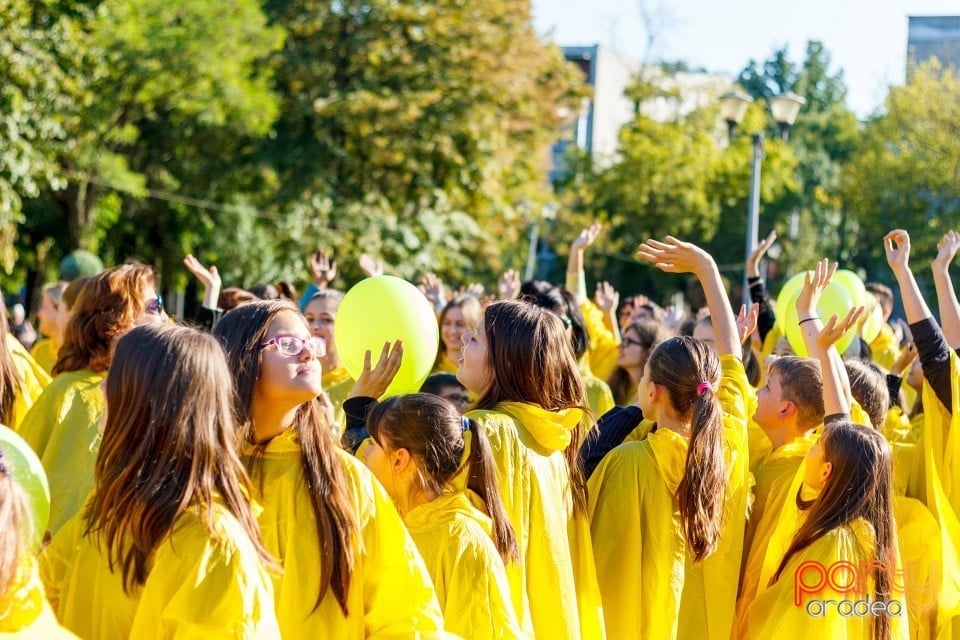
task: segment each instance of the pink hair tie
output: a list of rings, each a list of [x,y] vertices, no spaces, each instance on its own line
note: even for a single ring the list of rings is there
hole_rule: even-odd
[[[714,386],[708,381],[703,381],[698,385],[696,393],[698,397],[703,395],[706,390],[715,391]]]

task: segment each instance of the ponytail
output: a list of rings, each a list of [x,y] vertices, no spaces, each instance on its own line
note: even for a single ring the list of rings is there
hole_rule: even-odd
[[[473,436],[470,451],[468,482],[468,488],[480,496],[493,523],[493,539],[496,547],[505,563],[519,558],[516,538],[501,498],[495,471],[495,465],[489,441],[484,428],[472,419],[464,417],[463,424],[465,431],[469,430]]]
[[[677,491],[680,515],[685,539],[695,561],[701,561],[715,551],[720,537],[726,488],[725,463],[722,445],[723,411],[710,383],[700,383],[707,387],[700,391],[694,402],[691,422],[692,428],[684,473]]]

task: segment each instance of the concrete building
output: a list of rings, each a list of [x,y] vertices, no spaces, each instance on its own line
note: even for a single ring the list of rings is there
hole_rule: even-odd
[[[960,15],[956,16],[909,16],[907,58],[907,74],[915,66],[931,58],[936,57],[944,67],[960,70]]]
[[[699,107],[712,103],[733,87],[733,80],[727,75],[695,72],[682,72],[668,74],[658,67],[645,67],[639,62],[605,45],[569,46],[563,48],[566,59],[579,67],[593,92],[591,98],[585,100],[578,117],[574,118],[553,148],[551,180],[555,181],[563,175],[565,158],[570,145],[588,151],[596,164],[602,167],[611,164],[616,160],[620,128],[633,119],[639,107],[649,117],[664,121],[680,117]],[[626,90],[641,73],[675,95],[645,102],[641,107],[626,95]]]

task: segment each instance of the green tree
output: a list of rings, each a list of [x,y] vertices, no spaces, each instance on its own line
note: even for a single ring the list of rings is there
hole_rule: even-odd
[[[544,45],[534,33],[528,0],[495,0],[479,3],[445,0],[394,2],[390,0],[293,0],[265,4],[271,19],[290,30],[285,48],[275,56],[277,88],[283,99],[280,119],[261,149],[262,161],[274,171],[279,189],[276,207],[283,213],[324,203],[328,210],[325,242],[349,250],[355,248],[376,251],[404,271],[416,257],[421,266],[461,280],[462,256],[472,259],[475,270],[492,277],[503,259],[511,260],[523,222],[515,203],[544,201],[549,144],[556,140],[562,109],[577,110],[583,82],[556,47]],[[398,240],[381,244],[368,233],[372,228]],[[451,227],[442,220],[474,222]]]
[[[936,252],[936,244],[948,229],[955,228],[960,210],[960,182],[958,176],[960,155],[960,75],[934,61],[915,69],[906,86],[891,88],[885,103],[886,111],[867,123],[863,141],[844,174],[844,198],[850,205],[856,221],[855,238],[864,264],[872,277],[889,279],[881,238],[891,229],[904,228],[911,232],[912,248],[911,259],[918,265],[929,264]],[[927,270],[917,268],[918,279],[925,281]]]

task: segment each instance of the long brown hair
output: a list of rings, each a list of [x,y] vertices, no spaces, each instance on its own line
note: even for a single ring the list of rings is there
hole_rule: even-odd
[[[125,592],[145,583],[149,573],[149,558],[159,543],[169,534],[179,517],[190,508],[212,527],[214,503],[219,501],[239,522],[265,564],[272,564],[248,501],[248,478],[234,447],[235,430],[232,417],[230,376],[222,350],[214,338],[193,329],[171,325],[151,325],[134,328],[118,340],[106,385],[107,415],[94,473],[95,483],[92,497],[84,513],[87,535],[96,534],[105,543],[110,569],[121,566]]]
[[[623,334],[631,330],[636,333],[643,347],[649,354],[666,336],[666,332],[661,323],[651,319],[643,319],[630,324],[624,329]],[[637,389],[637,385],[633,382],[628,371],[622,367],[616,366],[609,376],[607,382],[610,387],[617,405],[624,405],[633,396]]]
[[[585,390],[570,340],[566,337],[564,325],[554,313],[523,301],[500,301],[487,306],[483,316],[490,368],[493,373],[493,380],[475,406],[479,409],[492,409],[502,402],[523,402],[535,404],[551,412],[580,407],[589,416],[589,410],[585,408]],[[577,509],[586,510],[586,481],[578,460],[581,435],[580,429],[571,429],[571,442],[563,452],[568,466],[574,504]]]
[[[807,511],[806,517],[796,532],[771,582],[777,582],[792,557],[831,531],[862,517],[872,526],[875,541],[872,561],[869,566],[874,573],[875,587],[874,601],[889,602],[892,590],[892,572],[895,562],[892,475],[892,456],[890,446],[879,432],[864,426],[845,421],[832,423],[825,428],[819,441],[823,451],[824,461],[832,463],[831,471],[820,493],[813,502],[804,502],[797,496],[798,507]],[[886,640],[891,637],[891,621],[887,612],[874,618],[874,639]]]
[[[682,416],[690,419],[691,429],[689,445],[683,476],[677,490],[678,505],[685,539],[695,561],[703,560],[716,550],[721,532],[726,494],[726,465],[722,445],[723,411],[715,392],[720,379],[720,362],[715,350],[706,343],[690,337],[682,336],[671,338],[659,344],[650,355],[647,365],[650,381],[663,386],[666,390],[672,407]]]
[[[0,449],[0,603],[16,579],[20,566],[20,555],[28,552],[24,538],[24,527],[29,517],[25,494],[13,476],[8,459]]]
[[[315,401],[302,403],[297,412],[294,423],[298,436],[307,491],[311,501],[316,522],[320,555],[320,588],[314,610],[320,605],[328,588],[332,590],[344,615],[348,615],[347,598],[354,565],[354,539],[358,528],[354,513],[355,509],[337,453],[338,446],[333,437],[331,429]],[[212,333],[222,341],[235,382],[234,409],[241,439],[253,443],[252,409],[257,381],[260,374],[261,346],[272,322],[280,313],[291,312],[302,318],[298,307],[290,301],[252,301],[225,314]],[[267,443],[261,443],[248,465],[253,471],[259,462],[259,454]]]
[[[143,292],[147,286],[153,286],[156,281],[151,267],[140,264],[124,264],[106,270],[88,279],[83,285],[71,309],[70,319],[65,328],[63,343],[58,353],[58,360],[53,369],[53,374],[89,369],[98,373],[106,371],[110,364],[112,342],[132,327],[137,318],[143,311]]]
[[[468,487],[482,498],[493,523],[493,540],[504,562],[518,559],[517,542],[499,492],[494,461],[485,429],[475,421],[461,416],[452,404],[440,397],[424,393],[390,397],[373,407],[367,417],[367,427],[371,436],[382,448],[390,450],[407,449],[416,461],[421,487],[432,499],[450,490],[450,482],[460,469],[465,447],[464,433],[468,431],[473,435],[470,449]]]
[[[0,423],[13,428],[16,420],[16,397],[20,393],[23,382],[22,378],[11,353],[7,346],[7,338],[9,330],[7,318],[6,306],[2,296],[0,296]]]

